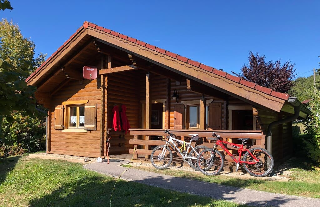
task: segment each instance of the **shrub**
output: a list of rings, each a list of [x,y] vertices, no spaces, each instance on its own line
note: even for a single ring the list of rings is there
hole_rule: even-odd
[[[305,131],[307,135],[308,136],[304,137],[303,141],[306,146],[306,150],[308,154],[308,157],[312,159],[315,162],[320,163],[320,92],[316,89],[313,94],[313,98],[310,102],[310,109],[312,113],[308,118],[305,123],[306,127]]]
[[[26,152],[33,152],[45,149],[45,122],[42,116],[35,114],[31,116],[30,115],[26,115],[20,112],[13,112],[10,117],[6,116],[3,120],[2,129],[2,136],[3,134],[2,143],[2,152],[8,152],[3,154],[11,155],[15,153]]]

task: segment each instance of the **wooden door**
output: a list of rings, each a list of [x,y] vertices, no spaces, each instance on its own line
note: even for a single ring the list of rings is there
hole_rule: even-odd
[[[161,103],[154,103],[156,104],[152,104],[151,109],[151,129],[162,129],[163,127],[163,104]]]
[[[252,111],[248,110],[232,110],[232,130],[252,130],[253,128],[253,118]]]
[[[184,127],[184,122],[185,110],[185,106],[182,104],[177,104],[179,105],[175,105],[174,110],[174,129],[183,129]]]
[[[222,103],[210,103],[208,109],[209,109],[208,114],[208,129],[214,130],[217,129],[222,129]]]

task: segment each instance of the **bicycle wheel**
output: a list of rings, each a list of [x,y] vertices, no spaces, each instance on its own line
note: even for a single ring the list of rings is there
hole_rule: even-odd
[[[271,154],[266,150],[262,148],[251,148],[250,151],[255,157],[259,159],[259,162],[257,162],[255,160],[250,154],[249,152],[246,152],[242,160],[244,161],[251,162],[255,162],[257,163],[253,164],[243,163],[243,166],[246,171],[251,175],[257,177],[262,177],[266,176],[272,172],[274,164],[274,160]]]
[[[195,149],[195,152],[192,148],[191,151],[187,156],[190,157],[194,157],[192,158],[187,159],[187,161],[191,168],[195,169],[193,170],[198,170],[197,162],[197,158],[199,154],[200,153],[205,149],[207,149],[207,147],[203,146],[197,146],[193,149]]]
[[[156,168],[159,169],[164,169],[168,167],[171,164],[172,160],[172,152],[170,148],[165,145],[160,145],[156,147],[152,150],[151,157],[150,157],[152,165]]]
[[[198,168],[203,174],[208,175],[215,175],[219,174],[222,170],[224,165],[224,156],[221,152],[216,149],[217,150],[206,148],[208,149],[204,149],[198,156],[197,161]]]

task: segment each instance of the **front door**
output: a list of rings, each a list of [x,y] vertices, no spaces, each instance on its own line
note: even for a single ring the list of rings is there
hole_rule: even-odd
[[[163,104],[161,103],[155,103],[151,105],[151,121],[150,128],[153,129],[162,129],[163,127]]]

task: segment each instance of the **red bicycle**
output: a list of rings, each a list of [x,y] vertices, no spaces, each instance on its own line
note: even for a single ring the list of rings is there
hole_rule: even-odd
[[[238,170],[240,163],[246,171],[251,175],[257,177],[262,177],[266,176],[272,172],[274,164],[274,160],[271,154],[265,149],[256,147],[252,148],[249,147],[248,142],[249,138],[241,138],[242,144],[237,144],[228,142],[221,139],[220,135],[213,133],[213,138],[207,138],[210,140],[215,141],[213,148],[208,148],[204,150],[198,155],[197,160],[198,167],[201,172],[206,175],[215,175],[219,174],[222,170],[224,165],[225,160],[224,153],[218,150],[218,146],[220,146],[224,152],[230,156],[236,164],[236,170]],[[238,156],[237,158],[228,150],[227,145],[238,150]]]

